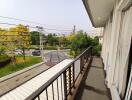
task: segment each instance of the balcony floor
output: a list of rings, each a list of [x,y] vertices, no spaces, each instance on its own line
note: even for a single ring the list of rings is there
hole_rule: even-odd
[[[105,77],[103,67],[102,60],[100,58],[94,57],[93,56],[93,60],[87,76],[86,78],[87,79],[83,81],[81,85],[75,98],[75,100],[111,100],[111,98],[109,90],[106,88],[105,83]]]

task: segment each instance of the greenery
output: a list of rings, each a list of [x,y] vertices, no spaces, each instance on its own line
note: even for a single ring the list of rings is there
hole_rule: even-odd
[[[102,46],[99,42],[99,38],[98,37],[94,37],[96,38],[92,39],[92,43],[91,46],[93,46],[93,50],[92,51],[93,55],[100,56]]]
[[[36,31],[32,31],[31,33],[30,31],[31,37],[31,44],[34,45],[39,45],[40,43],[40,39],[39,35],[41,34],[43,39],[45,43],[45,45],[52,46],[60,45],[58,46],[62,47],[67,47],[69,44],[69,42],[66,36],[65,35],[63,36],[58,36],[55,34],[51,34],[53,33],[48,34],[47,36]]]
[[[0,30],[0,37],[3,37],[1,38],[0,39],[0,55],[6,52],[6,53],[8,52],[6,51],[11,52],[7,54],[11,56],[13,56],[11,57],[15,56],[15,53],[14,52],[16,48],[18,48],[22,50],[23,52],[24,58],[25,60],[25,48],[28,48],[30,45],[30,37],[29,28],[23,25],[20,24],[14,27],[10,27],[9,29],[6,29],[0,28],[1,32]]]
[[[35,31],[31,31],[33,32],[30,32],[31,38],[31,45],[39,45],[40,44],[39,40],[40,42],[39,32]]]
[[[15,63],[11,63],[5,66],[0,68],[0,77],[3,77],[4,76],[12,73],[23,69],[27,67],[31,66],[37,63],[41,62],[41,58],[40,57],[28,56],[24,57],[26,58],[24,61],[22,56],[17,56],[16,58],[16,62]]]
[[[28,28],[23,25],[17,25],[19,26],[8,28],[10,29],[0,29],[1,30],[0,35],[4,38],[0,38],[0,47],[0,62],[4,61],[10,58],[11,58],[11,64],[10,61],[8,63],[4,62],[5,63],[7,63],[2,67],[0,69],[0,77],[4,76],[22,69],[28,67],[41,61],[41,58],[39,57],[25,56],[25,49],[39,49],[40,43],[40,36],[41,34],[44,43],[44,47],[43,48],[47,50],[54,50],[61,49],[59,50],[66,49],[70,49],[70,50],[69,54],[73,57],[75,57],[77,56],[87,48],[90,46],[94,47],[93,48],[93,55],[100,56],[101,46],[101,44],[99,44],[99,39],[98,37],[92,38],[85,32],[84,32],[81,30],[73,34],[67,35],[69,36],[61,35],[63,36],[58,36],[55,34],[50,33],[52,34],[45,35],[36,31],[34,31],[30,32],[29,28]],[[18,49],[22,49],[23,50],[24,60],[22,56],[16,56],[14,51]]]
[[[48,34],[47,39],[48,44],[52,46],[54,45],[54,46],[59,44],[59,38],[54,34]]]
[[[29,49],[39,49],[40,48],[39,45],[31,45]]]
[[[40,36],[41,34],[42,38],[46,38],[46,36],[44,34],[40,33],[37,31],[32,31],[31,33],[30,31],[31,39],[31,45],[39,45],[40,43]]]
[[[87,48],[90,46],[94,47],[93,48],[93,55],[99,56],[100,54],[101,48],[101,44],[99,44],[99,40],[98,37],[92,38],[86,34],[86,33],[81,30],[82,31],[79,31],[75,34],[70,37],[71,47],[70,55],[74,56],[75,57],[85,50]]]
[[[57,50],[58,49],[57,46],[45,46],[44,49],[49,50]]]
[[[57,50],[59,46],[59,49],[71,49],[70,53],[69,53],[70,55],[75,57],[85,50],[87,48],[90,46],[94,47],[93,48],[93,55],[98,56],[100,56],[101,46],[101,44],[99,44],[99,39],[98,37],[92,38],[90,36],[89,37],[87,33],[82,31],[83,30],[78,31],[77,33],[69,35],[70,36],[64,36],[66,35],[60,36],[59,37],[55,34],[48,34],[47,36],[43,35],[42,36],[44,39],[45,37],[45,42],[44,49],[49,50]],[[39,32],[33,31],[32,33],[31,31],[31,36],[32,46],[29,48],[33,48],[35,49],[39,48]]]
[[[5,55],[0,55],[0,62],[2,62],[10,58],[8,57],[10,56]]]
[[[69,49],[72,47],[69,45],[70,46],[60,47],[60,50]]]
[[[5,47],[1,46],[0,47],[0,55],[6,54],[5,53]]]

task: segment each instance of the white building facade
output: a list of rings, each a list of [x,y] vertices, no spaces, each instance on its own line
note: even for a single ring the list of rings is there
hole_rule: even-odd
[[[104,65],[104,69],[106,73],[106,79],[107,87],[110,88],[112,97],[113,100],[119,100],[121,99],[126,100],[130,100],[131,93],[132,89],[132,84],[131,86],[132,81],[130,77],[132,60],[132,0],[98,0],[98,5],[94,6],[96,4],[94,0],[83,0],[84,4],[92,22],[93,26],[98,27],[104,27],[103,37],[102,52],[101,57],[102,55]],[[129,97],[126,96],[129,94]],[[129,91],[129,93],[126,92]],[[117,96],[118,94],[119,96],[119,97]]]

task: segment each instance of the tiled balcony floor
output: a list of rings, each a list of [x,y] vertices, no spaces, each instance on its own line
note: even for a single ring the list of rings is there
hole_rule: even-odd
[[[108,89],[106,88],[105,83],[105,79],[103,67],[102,60],[100,58],[94,57],[93,56],[93,60],[87,76],[86,80],[83,81],[81,85],[75,98],[75,100],[111,100],[111,97]]]

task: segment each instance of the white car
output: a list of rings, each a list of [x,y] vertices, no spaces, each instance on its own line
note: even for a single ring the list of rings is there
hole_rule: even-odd
[[[19,49],[18,49],[16,50],[15,51],[15,55],[22,55],[23,53],[23,51]]]

